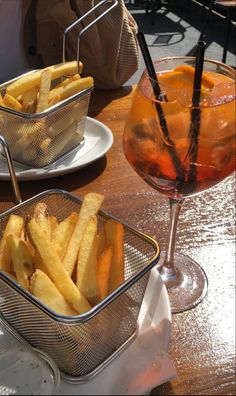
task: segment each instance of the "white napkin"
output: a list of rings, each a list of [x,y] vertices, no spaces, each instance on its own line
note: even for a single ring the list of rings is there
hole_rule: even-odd
[[[68,394],[85,395],[115,395],[119,394],[126,395],[141,395],[149,393],[153,388],[166,382],[176,377],[176,372],[172,362],[168,353],[171,326],[170,317],[170,310],[168,296],[166,290],[156,269],[152,269],[149,281],[142,306],[139,318],[140,325],[137,337],[130,346],[117,357],[93,379],[83,384],[68,384],[62,379],[61,384],[57,392],[58,395]]]

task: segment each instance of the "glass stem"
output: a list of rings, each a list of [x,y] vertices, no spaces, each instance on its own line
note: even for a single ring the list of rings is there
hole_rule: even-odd
[[[168,240],[166,252],[163,264],[160,270],[161,275],[164,281],[170,281],[175,279],[177,275],[177,272],[174,265],[174,255],[176,238],[176,234],[179,216],[180,211],[182,206],[183,200],[177,200],[169,198],[170,204],[170,224]]]

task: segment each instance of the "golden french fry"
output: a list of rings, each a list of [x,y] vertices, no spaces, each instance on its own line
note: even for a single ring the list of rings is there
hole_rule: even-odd
[[[12,214],[9,219],[6,226],[2,236],[2,238],[0,242],[0,270],[4,271],[8,273],[12,273],[11,268],[11,257],[9,247],[7,243],[7,237],[10,233],[16,236],[20,236],[24,225],[24,221],[22,217]]]
[[[78,219],[73,233],[68,245],[66,253],[63,262],[63,264],[68,274],[71,276],[73,272],[76,263],[81,242],[85,229],[88,223],[92,216],[96,215],[101,206],[104,199],[103,195],[96,193],[89,193],[85,195],[83,200]]]
[[[42,112],[43,111],[48,108],[49,100],[49,93],[51,86],[52,71],[49,69],[44,69],[41,74],[39,91],[37,104],[36,109],[36,113]]]
[[[82,77],[78,74],[76,74],[72,76],[63,80],[62,82],[56,85],[57,88],[68,85],[71,81],[74,81],[79,79]]]
[[[55,105],[60,102],[60,96],[58,95],[59,96],[55,96],[51,99],[49,99],[49,107],[51,107]]]
[[[14,159],[15,158],[20,156],[23,157],[24,152],[27,160],[27,152],[29,152],[25,149],[28,148],[33,142],[35,138],[36,140],[38,135],[44,135],[45,129],[45,122],[42,120],[40,120],[34,123],[30,122],[30,127],[27,127],[27,133],[26,131],[26,127],[25,125],[16,127],[17,129],[17,136],[15,144],[11,147],[11,153]],[[37,155],[36,148],[32,154],[31,152],[31,156]]]
[[[100,296],[100,292],[98,287],[97,274],[97,220],[96,216],[92,216],[89,221],[84,231],[82,240],[80,245],[77,264],[77,286],[82,293],[92,305],[96,305],[98,303]]]
[[[104,226],[103,225],[97,237],[97,255],[98,259],[107,246],[107,244],[105,232]]]
[[[3,99],[3,105],[10,108],[15,110],[18,111],[22,111],[22,105],[19,101],[9,94],[5,94],[5,95]]]
[[[124,228],[122,224],[112,219],[108,219],[104,224],[105,234],[106,238],[106,242],[108,246],[112,246],[113,252],[110,272],[109,283],[109,293],[113,291],[124,282]]]
[[[30,290],[34,296],[38,298],[42,302],[51,309],[57,313],[67,316],[74,316],[79,314],[67,303],[64,297],[60,292],[55,285],[51,280],[45,273],[38,269],[37,269],[34,274],[31,278],[30,283]]]
[[[19,251],[22,258],[22,261],[26,275],[27,275],[29,279],[33,274],[35,268],[33,258],[34,254],[34,250],[32,246],[32,245],[29,244],[29,241],[24,240],[20,238],[19,245]]]
[[[9,247],[13,265],[13,268],[16,275],[16,279],[19,284],[27,290],[29,290],[29,283],[28,274],[32,275],[33,269],[33,263],[32,258],[29,254],[29,253],[25,248],[24,242],[20,240],[20,238],[10,233],[7,237],[7,242]]]
[[[52,215],[49,215],[48,218],[49,224],[50,222],[51,232],[51,238],[53,234],[53,231],[54,233],[58,225],[58,222],[56,217]]]
[[[64,258],[68,244],[73,233],[76,223],[78,219],[78,215],[76,212],[72,212],[71,214],[58,224],[58,225],[52,234],[52,243],[56,252],[61,260]]]
[[[36,108],[36,103],[37,99],[38,89],[37,87],[33,87],[32,89],[24,93],[24,95],[21,95],[22,105],[22,111],[28,113],[34,113]],[[19,101],[19,98],[18,99]]]
[[[49,94],[49,101],[51,101],[54,97],[58,97],[59,96],[61,101],[87,88],[89,88],[93,86],[94,82],[92,77],[85,77],[71,82],[65,86],[62,86],[58,88],[57,87],[51,90]]]
[[[46,236],[50,239],[51,239],[51,228],[50,223],[48,217],[48,212],[47,205],[44,203],[40,202],[35,206],[33,216],[36,221],[40,226],[44,232]]]
[[[50,277],[50,273],[46,266],[45,265],[37,249],[34,249],[34,254],[33,259],[35,267],[35,268],[40,270],[45,273],[48,277]]]
[[[38,71],[28,74],[18,79],[8,86],[6,92],[10,95],[16,98],[25,92],[30,90],[35,87],[39,88],[40,83],[40,79],[42,70],[38,70]],[[51,66],[46,68],[52,70],[52,80],[60,78],[65,75],[73,75],[77,73],[77,61],[71,61]],[[79,68],[78,72],[81,73],[82,63],[79,63]]]
[[[28,227],[31,238],[40,255],[43,262],[49,272],[50,276],[54,283],[66,300],[77,312],[81,314],[86,312],[91,309],[91,306],[87,300],[79,290],[74,283],[66,271],[57,254],[54,249],[52,244],[46,236],[44,232],[33,217],[28,224]]]
[[[3,106],[4,105],[3,100],[1,93],[0,94],[0,106]]]
[[[59,119],[48,128],[48,135],[51,137],[55,137],[61,133],[64,129],[65,131],[68,129],[73,125],[74,125],[76,130],[76,122],[78,123],[87,112],[87,102],[80,101],[79,103],[73,104],[68,111],[68,113],[63,116],[63,117]]]
[[[112,254],[112,247],[110,246],[106,248],[105,248],[101,254],[98,258],[97,273],[97,281],[100,294],[100,300],[103,300],[109,293],[109,279],[111,266]]]

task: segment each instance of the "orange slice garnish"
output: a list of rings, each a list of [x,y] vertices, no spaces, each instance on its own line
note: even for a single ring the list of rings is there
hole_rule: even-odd
[[[179,65],[181,66],[177,66],[174,71],[177,72],[181,72],[183,73],[190,78],[192,82],[194,78],[194,75],[195,71],[194,67],[187,65]],[[205,72],[203,72],[202,75],[202,88],[205,89],[213,89],[214,85],[214,80],[211,79],[209,75]]]

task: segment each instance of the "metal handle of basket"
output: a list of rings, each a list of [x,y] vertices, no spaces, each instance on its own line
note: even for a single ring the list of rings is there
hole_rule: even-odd
[[[103,0],[95,6],[73,23],[64,31],[63,38],[63,53],[62,62],[64,63],[66,60],[65,52],[66,44],[66,37],[67,33],[75,27],[83,20],[98,8],[102,5],[108,2],[112,4],[101,14],[94,20],[92,22],[82,29],[78,35],[77,54],[77,64],[79,64],[80,52],[80,44],[81,36],[92,26],[109,12],[118,4],[118,0]]]
[[[0,135],[0,144],[2,147],[4,151],[6,158],[9,171],[11,179],[12,187],[14,192],[15,198],[16,203],[18,204],[22,202],[21,196],[17,180],[16,176],[12,159],[8,145],[4,138]]]

